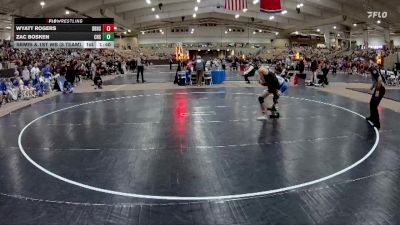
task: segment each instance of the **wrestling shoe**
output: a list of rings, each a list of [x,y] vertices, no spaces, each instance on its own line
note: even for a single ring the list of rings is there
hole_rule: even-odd
[[[278,113],[274,113],[270,115],[271,120],[272,119],[276,119],[280,118],[280,114]]]
[[[274,106],[270,107],[268,107],[267,110],[273,112],[277,112],[278,111],[276,107]]]

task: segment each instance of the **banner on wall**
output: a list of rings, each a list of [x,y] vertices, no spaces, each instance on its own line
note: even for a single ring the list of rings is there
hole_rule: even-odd
[[[261,12],[272,13],[277,13],[282,11],[282,9],[281,0],[260,0],[260,10]]]
[[[238,11],[242,10],[247,9],[247,0],[225,0],[225,9],[234,11]]]

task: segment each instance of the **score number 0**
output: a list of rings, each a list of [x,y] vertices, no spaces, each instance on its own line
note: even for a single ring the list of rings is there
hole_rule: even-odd
[[[114,32],[114,24],[103,24],[103,32]]]

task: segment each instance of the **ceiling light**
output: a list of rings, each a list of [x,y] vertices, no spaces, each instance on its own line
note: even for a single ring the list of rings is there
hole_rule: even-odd
[[[163,31],[162,29],[159,30],[161,34]]]
[[[202,0],[197,0],[197,3],[200,3],[201,1]]]
[[[254,36],[256,33],[254,30],[253,32]]]
[[[146,2],[149,6],[151,4],[151,0],[146,0]]]
[[[299,4],[300,8],[304,6],[304,5],[305,4],[301,3]]]
[[[196,18],[197,16],[195,12],[192,16],[194,17],[192,18]]]
[[[218,53],[220,50],[221,49],[217,49]]]
[[[67,9],[65,12],[66,15],[69,15],[70,13],[69,9],[68,11]]]
[[[229,31],[225,31],[225,34],[229,33],[227,32]]]
[[[230,49],[227,49],[227,51],[230,51]]]
[[[259,29],[260,34],[262,31],[262,29]]]
[[[295,31],[295,34],[298,35],[300,33],[297,31]]]
[[[10,26],[8,26],[4,28],[8,29],[12,29],[11,28]]]
[[[154,6],[152,9],[151,7],[151,11],[153,11],[154,13],[155,9]]]
[[[199,52],[202,50],[198,49]]]
[[[41,7],[45,6],[45,2],[43,1],[41,1],[40,4],[40,6],[43,6]]]
[[[260,3],[259,2],[259,0],[253,0],[253,5]]]
[[[247,12],[248,10],[249,9],[245,8],[244,7],[243,12]]]
[[[127,34],[127,32],[125,31],[122,33]]]
[[[142,35],[146,34],[145,33],[145,31],[141,31]]]
[[[237,14],[235,15],[235,19],[237,19],[241,16],[238,14]]]
[[[283,10],[281,13],[282,15],[287,14],[287,10]]]
[[[337,27],[335,26],[333,26],[333,29],[337,29]]]
[[[275,32],[275,35],[279,35],[279,32]]]
[[[130,34],[131,30],[130,29],[127,30]]]
[[[157,14],[155,15],[156,19],[159,19],[159,15]]]
[[[357,27],[357,24],[355,23],[352,25],[355,27]]]
[[[232,30],[233,29],[229,28],[229,32],[232,32]]]
[[[198,11],[198,6],[195,6],[194,11],[198,12],[196,11]]]
[[[269,19],[269,20],[273,20],[275,17],[274,16],[270,16]]]
[[[209,52],[210,50],[211,49],[206,50]]]
[[[320,29],[318,27],[317,32],[320,32]]]
[[[379,24],[382,22],[379,20],[376,22]]]

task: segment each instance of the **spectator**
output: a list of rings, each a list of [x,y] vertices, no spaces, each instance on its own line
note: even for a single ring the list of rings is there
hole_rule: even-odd
[[[102,82],[103,84],[100,74],[97,74],[94,79],[94,81],[95,89],[100,88],[98,89],[102,89]]]
[[[301,58],[299,65],[299,73],[302,74],[304,72],[305,68],[304,60],[302,59]]]
[[[26,85],[28,84],[30,79],[31,79],[31,76],[29,71],[27,67],[28,66],[25,66],[23,71],[22,72],[22,78],[24,82],[25,86]]]
[[[38,78],[40,71],[38,67],[37,63],[35,63],[30,72],[31,78],[31,80],[36,80]]]
[[[318,83],[317,80],[318,82],[317,77],[317,72],[316,72],[318,68],[318,63],[316,59],[314,59],[313,61],[312,59],[311,65],[311,69],[313,77],[312,78],[312,82],[313,84],[317,84]]]
[[[12,100],[16,101],[18,98],[18,87],[15,86],[11,81],[11,79],[8,79],[6,83],[7,90],[9,94],[10,98],[10,102]]]
[[[139,57],[138,57],[136,61],[137,63],[137,83],[139,83],[139,74],[141,74],[142,83],[147,82],[144,79],[144,61],[142,57],[144,55],[141,53]]]
[[[194,67],[194,71],[195,70],[197,74],[196,79],[198,87],[199,86],[203,85],[202,84],[205,68],[205,64],[204,60],[201,59],[201,56],[197,56],[196,59]]]
[[[374,65],[372,65],[369,70],[370,74],[371,73],[373,84],[371,88],[372,94],[370,102],[370,116],[366,118],[370,123],[378,129],[380,129],[380,121],[378,107],[381,101],[385,94],[386,89],[385,88],[383,84],[382,77],[379,70],[378,66]]]
[[[0,82],[0,107],[3,103],[3,102],[5,103],[10,101],[10,96],[7,90],[6,82],[3,78]]]

